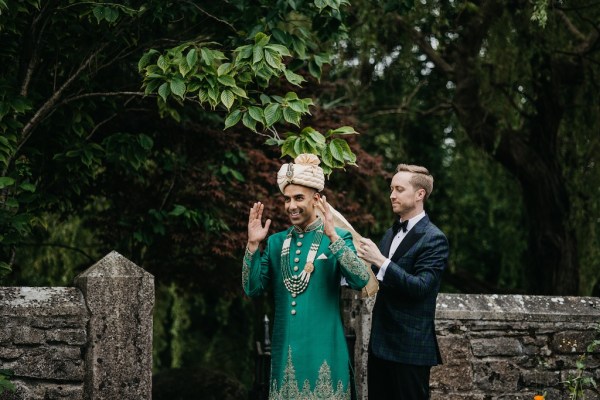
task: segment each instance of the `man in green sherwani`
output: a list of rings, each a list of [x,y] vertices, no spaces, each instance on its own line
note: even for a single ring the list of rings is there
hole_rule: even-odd
[[[274,325],[272,339],[271,385],[269,399],[286,400],[325,399],[334,400],[351,398],[352,385],[350,379],[351,367],[341,319],[339,302],[341,277],[354,289],[359,290],[366,285],[369,277],[365,264],[357,257],[350,232],[334,226],[333,216],[325,197],[318,194],[324,188],[324,176],[317,157],[311,154],[302,154],[295,158],[295,163],[284,164],[278,174],[278,185],[284,196],[285,210],[292,224],[289,229],[269,236],[263,254],[259,250],[259,245],[266,238],[271,221],[267,219],[263,226],[262,217],[264,205],[257,201],[250,210],[248,229],[248,242],[243,262],[242,279],[245,292],[250,296],[260,295],[270,284],[273,290],[275,307]]]

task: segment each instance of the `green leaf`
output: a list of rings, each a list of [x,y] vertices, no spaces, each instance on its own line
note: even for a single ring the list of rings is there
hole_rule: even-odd
[[[209,49],[204,48],[200,48],[202,60],[203,60],[205,64],[211,66],[214,61],[214,56],[213,52]]]
[[[264,51],[262,46],[255,46],[253,49],[253,64],[256,64],[263,60],[264,56]]]
[[[219,76],[224,75],[230,72],[232,68],[232,64],[230,63],[224,63],[220,65],[217,70],[217,75]]]
[[[329,144],[329,149],[334,159],[339,161],[342,162],[344,161],[344,148],[342,144],[343,143],[347,145],[345,141],[341,139],[333,139]]]
[[[169,65],[164,56],[162,55],[158,58],[157,62],[157,66],[164,72],[166,72],[169,67]]]
[[[269,43],[270,37],[262,32],[258,32],[255,36],[254,41],[255,39],[255,44],[262,47]]]
[[[12,185],[15,183],[15,179],[14,179],[10,177],[0,177],[0,189],[3,189]]]
[[[323,135],[319,132],[313,129],[306,133],[318,144],[320,145],[324,145],[326,142],[325,136]]]
[[[153,145],[153,141],[152,138],[144,134],[140,134],[139,137],[139,142],[143,149],[148,150],[152,149]]]
[[[344,126],[340,127],[331,131],[331,135],[336,134],[346,135],[353,134],[359,134],[352,127],[348,126]]]
[[[280,56],[291,56],[291,54],[288,48],[282,45],[278,44],[270,44],[265,46],[266,49],[268,49],[276,51]]]
[[[266,124],[266,126],[271,126],[277,122],[281,119],[283,114],[282,115],[281,106],[277,103],[272,103],[267,106],[264,111],[264,115]]]
[[[237,86],[236,85],[236,82],[234,78],[228,75],[218,76],[218,82],[226,86],[233,87]]]
[[[240,109],[236,109],[234,110],[228,114],[225,120],[225,128],[223,129],[227,129],[237,124],[240,120],[242,116]]]
[[[166,82],[159,87],[158,92],[159,95],[166,103],[168,95],[172,92],[170,92],[169,84]]]
[[[192,47],[186,56],[186,60],[189,67],[191,68],[196,65],[196,64],[198,61],[198,54],[196,49]]]
[[[248,98],[246,93],[245,90],[236,86],[231,87],[231,89],[232,92],[239,97],[246,98]]]
[[[282,64],[277,53],[271,50],[265,50],[264,55],[265,60],[267,64],[274,68],[274,69],[279,70],[282,68]],[[286,77],[288,71],[286,69]]]
[[[176,204],[174,208],[174,209],[169,212],[169,215],[174,216],[178,216],[184,214],[187,209],[184,206]]]
[[[295,85],[300,86],[301,83],[305,81],[305,80],[302,76],[291,71],[287,69],[284,72],[285,76],[288,81],[289,82]]]
[[[203,89],[199,89],[198,94],[199,99],[201,103],[208,101],[209,97],[208,98],[208,93],[207,91]]]
[[[303,142],[301,138],[298,138],[294,143],[294,152],[297,154],[302,154],[303,152],[302,142]]]
[[[306,106],[300,101],[290,101],[288,104],[291,109],[299,113],[307,112],[308,111]]]
[[[28,182],[24,182],[19,185],[19,186],[22,190],[34,193],[36,189],[36,186],[33,184]]]
[[[224,90],[221,94],[221,101],[224,106],[229,110],[233,104],[235,99],[235,95],[233,94],[231,90]]]
[[[298,137],[298,136],[294,135],[290,135],[292,136],[287,137],[281,147],[282,155],[282,157],[286,155],[288,155],[294,158],[298,155],[298,154],[294,152],[294,145]]]
[[[253,131],[256,132],[256,120],[255,120],[251,117],[250,116],[248,112],[245,112],[243,115],[242,121],[244,125]]]
[[[259,122],[264,123],[265,118],[264,117],[263,111],[261,108],[254,106],[250,106],[248,111],[249,111],[250,116],[255,120]]]
[[[300,118],[300,114],[297,112],[288,107],[287,107],[283,109],[283,116],[285,120],[289,123],[299,126]]]
[[[170,88],[171,92],[182,99],[183,99],[186,91],[186,86],[184,81],[178,78],[174,78],[171,82],[170,84]]]
[[[138,62],[138,72],[142,72],[145,67],[149,64],[151,59],[154,55],[160,53],[156,50],[152,49],[150,50],[144,54]]]
[[[270,104],[271,103],[271,99],[270,97],[263,93],[261,93],[260,96],[260,98],[262,105]]]
[[[230,169],[230,172],[234,177],[236,179],[239,181],[244,182],[245,180],[244,176],[239,172],[236,170]]]

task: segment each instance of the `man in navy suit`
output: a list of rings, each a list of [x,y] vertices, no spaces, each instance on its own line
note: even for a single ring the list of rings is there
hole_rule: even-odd
[[[368,400],[426,400],[430,398],[429,379],[431,367],[442,362],[436,337],[434,324],[437,295],[439,291],[443,272],[448,263],[449,247],[446,237],[429,219],[424,210],[424,204],[433,190],[433,178],[426,168],[412,165],[399,164],[391,182],[390,197],[392,208],[398,219],[385,234],[379,247],[369,239],[362,239],[357,255],[373,265],[380,285],[373,311],[368,363]]]

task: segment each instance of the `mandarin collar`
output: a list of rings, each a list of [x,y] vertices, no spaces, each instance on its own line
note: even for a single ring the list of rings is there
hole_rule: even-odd
[[[323,223],[322,219],[318,217],[314,222],[308,225],[307,225],[305,229],[303,229],[293,224],[293,228],[296,233],[305,233],[313,231],[318,229],[322,227]]]

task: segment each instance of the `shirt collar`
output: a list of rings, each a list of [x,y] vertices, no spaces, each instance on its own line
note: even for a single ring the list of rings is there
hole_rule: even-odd
[[[425,211],[422,211],[422,212],[413,217],[408,220],[407,228],[407,232],[411,230],[421,219],[425,217],[426,214]]]

